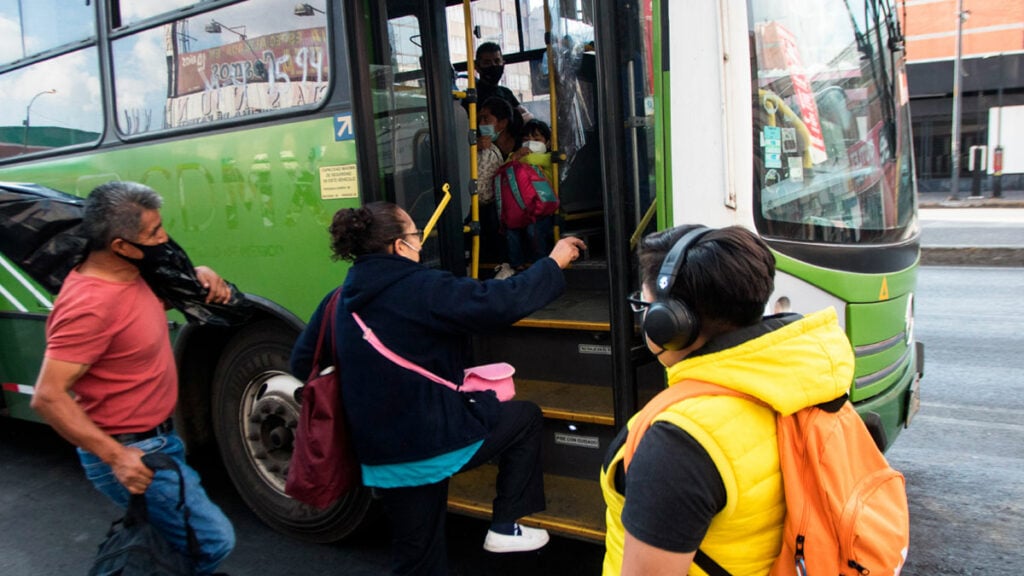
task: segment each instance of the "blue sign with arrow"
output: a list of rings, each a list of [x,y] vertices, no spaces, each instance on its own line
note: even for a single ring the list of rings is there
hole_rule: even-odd
[[[336,141],[354,140],[354,129],[353,129],[351,113],[344,113],[334,115],[334,135]]]

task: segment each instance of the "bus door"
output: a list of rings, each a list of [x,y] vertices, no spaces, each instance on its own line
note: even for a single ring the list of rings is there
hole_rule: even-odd
[[[469,156],[465,127],[456,135],[457,120],[451,94],[453,81],[442,12],[432,10],[433,3],[404,0],[389,0],[381,2],[344,3],[349,10],[348,21],[357,23],[352,30],[351,58],[357,121],[365,137],[360,140],[361,181],[365,183],[364,201],[384,200],[396,203],[405,209],[419,228],[424,229],[448,188],[453,197],[433,230],[437,232],[424,242],[423,261],[427,265],[444,268],[461,275],[465,272],[461,213],[468,202],[467,170],[459,170]]]
[[[363,178],[371,197],[393,200],[407,209],[420,228],[429,218],[446,182],[453,193],[438,236],[426,242],[442,246],[432,262],[463,276],[473,270],[462,230],[470,211],[468,114],[452,93],[467,89],[467,64],[480,44],[492,41],[500,46],[505,63],[500,84],[509,88],[528,113],[556,130],[561,209],[556,222],[559,235],[577,235],[588,243],[586,255],[566,271],[567,291],[560,299],[508,329],[474,338],[476,363],[504,361],[516,366],[517,397],[537,403],[545,416],[544,470],[548,509],[527,522],[572,537],[601,541],[604,529],[604,509],[597,480],[605,450],[641,398],[654,395],[663,385],[663,373],[643,346],[625,296],[638,287],[629,240],[653,225],[653,197],[650,42],[645,43],[643,10],[628,3],[598,8],[597,3],[494,0],[471,2],[468,26],[462,2],[388,0],[350,8],[349,21],[366,23],[353,33],[353,98],[363,97],[362,123],[373,126],[376,142],[362,144],[360,167],[377,165]],[[454,512],[489,518],[497,468],[486,466],[456,476],[451,483],[449,505]],[[479,262],[479,278],[490,279],[500,261]],[[630,23],[602,22],[600,11],[616,18],[632,18]],[[483,247],[484,255],[501,251]]]
[[[560,206],[556,224],[557,234],[581,236],[589,250],[565,272],[568,287],[562,298],[504,331],[482,336],[475,341],[478,362],[508,361],[516,367],[517,397],[537,403],[545,416],[544,468],[548,510],[530,519],[536,524],[571,537],[598,540],[603,538],[604,510],[597,479],[606,449],[639,402],[653,396],[665,386],[663,372],[643,345],[625,296],[638,287],[631,239],[655,228],[654,207],[652,38],[649,34],[650,11],[626,2],[605,3],[505,0],[471,3],[472,47],[491,41],[501,46],[504,63],[502,81],[531,116],[547,123],[558,141],[555,148]],[[452,481],[449,504],[453,510],[482,516],[487,512],[494,471],[486,467],[456,476]],[[459,71],[475,52],[452,39],[450,57]],[[455,38],[464,26],[462,6],[448,6],[449,36]],[[480,262],[481,277],[486,279],[489,263]]]

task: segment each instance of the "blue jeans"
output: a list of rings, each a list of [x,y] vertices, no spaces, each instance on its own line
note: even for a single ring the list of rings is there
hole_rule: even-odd
[[[184,462],[184,446],[179,436],[173,431],[165,435],[160,435],[128,445],[149,453],[161,452],[170,456],[178,463],[184,477],[186,486],[185,492],[186,504],[191,511],[190,522],[199,543],[199,556],[192,559],[196,573],[202,575],[211,574],[235,546],[235,536],[233,526],[218,506],[211,502],[200,483],[199,475]],[[148,514],[151,523],[170,544],[187,558],[189,557],[183,513],[176,509],[179,496],[179,483],[177,473],[171,470],[158,470],[145,494]],[[122,508],[127,508],[130,494],[116,478],[109,466],[92,453],[78,448],[79,457],[87,478],[93,483],[94,487]]]
[[[513,522],[525,516],[546,510],[541,455],[543,440],[543,418],[540,408],[531,402],[514,400],[501,403],[498,421],[473,457],[460,471],[476,468],[496,458],[498,463],[498,475],[496,481],[496,496],[492,504],[492,520],[496,522]],[[408,487],[375,489],[392,528],[392,575],[447,576],[446,518],[449,478],[433,484]]]
[[[534,262],[548,255],[552,248],[554,216],[545,216],[540,218],[534,223],[520,229],[506,229],[506,240],[509,263],[514,269]]]

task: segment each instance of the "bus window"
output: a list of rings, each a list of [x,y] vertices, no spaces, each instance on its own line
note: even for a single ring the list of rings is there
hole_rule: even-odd
[[[117,39],[113,44],[113,69],[118,129],[126,135],[205,124],[315,105],[325,98],[331,69],[327,44],[326,15],[321,11],[302,11],[267,0],[254,0],[172,22]]]
[[[28,1],[20,0],[16,2],[0,2],[0,34],[4,38],[0,43],[0,66],[7,64],[66,45],[80,43],[96,36],[95,27],[94,7],[88,2],[68,2],[61,0],[36,0]]]
[[[759,228],[766,235],[802,240],[819,240],[830,242],[891,241],[906,237],[913,214],[913,188],[900,185],[910,163],[910,148],[901,125],[907,123],[906,107],[894,97],[897,86],[896,59],[888,43],[890,14],[882,14],[874,3],[863,1],[801,2],[764,2],[752,4],[752,31],[756,46],[754,73],[757,92],[754,97],[756,186],[760,193]]]
[[[0,93],[4,94],[7,105],[0,107],[0,159],[48,150],[96,142],[103,131],[103,121],[97,52],[93,46],[0,74]]]
[[[133,24],[147,18],[174,11],[206,0],[162,0],[158,3],[127,0],[117,2],[117,14],[120,18],[120,22],[114,22],[113,27],[125,26]]]

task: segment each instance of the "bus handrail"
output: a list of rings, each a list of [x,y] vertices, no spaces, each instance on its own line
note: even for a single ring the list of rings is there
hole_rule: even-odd
[[[759,89],[759,95],[762,106],[769,113],[769,126],[776,126],[775,115],[776,111],[781,111],[784,117],[794,124],[797,130],[803,137],[805,144],[803,155],[803,162],[804,168],[808,169],[813,168],[813,162],[811,154],[811,136],[809,131],[802,119],[776,94],[764,89]],[[775,108],[768,108],[770,103]]]
[[[471,278],[479,278],[480,241],[479,224],[480,217],[479,198],[477,188],[478,166],[476,134],[477,124],[477,103],[474,98],[470,98],[468,108],[470,155],[470,179],[469,186],[471,202],[470,218],[471,222],[469,229],[472,235],[470,273]],[[463,0],[464,23],[467,55],[467,77],[468,85],[467,92],[475,95],[475,61],[472,43],[472,15],[470,0]]]
[[[451,199],[450,184],[447,182],[443,184],[442,188],[444,195],[424,229],[422,238],[424,242],[430,235],[439,218],[447,206]]]

